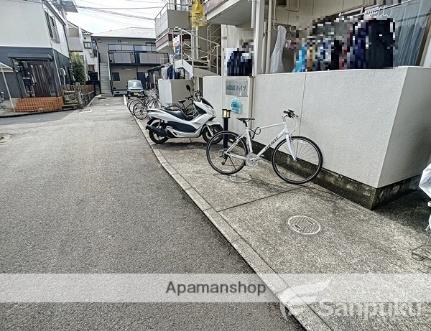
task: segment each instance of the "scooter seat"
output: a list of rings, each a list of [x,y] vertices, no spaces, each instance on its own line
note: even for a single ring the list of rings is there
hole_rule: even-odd
[[[169,114],[170,114],[180,119],[185,120],[189,120],[191,119],[182,112],[184,111],[178,110],[168,110]]]

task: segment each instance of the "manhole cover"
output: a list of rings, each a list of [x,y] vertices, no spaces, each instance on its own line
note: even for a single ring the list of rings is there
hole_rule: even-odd
[[[243,174],[236,174],[229,176],[229,178],[232,182],[237,183],[247,183],[251,181],[252,179],[250,175],[242,173]]]
[[[11,136],[8,134],[1,134],[0,132],[0,143],[6,143],[9,139],[10,141]]]
[[[320,232],[321,231],[321,227],[320,223],[316,220],[310,217],[301,215],[297,215],[288,219],[288,224],[289,228],[295,232],[296,232],[303,235],[314,235]]]

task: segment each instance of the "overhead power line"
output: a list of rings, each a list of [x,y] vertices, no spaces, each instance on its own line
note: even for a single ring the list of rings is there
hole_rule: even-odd
[[[109,10],[102,9],[96,8],[88,7],[86,8],[81,8],[81,9],[103,13],[107,14],[120,16],[132,18],[136,18],[145,20],[149,20],[154,21],[154,18],[142,16],[134,15],[123,13],[121,13]],[[80,8],[79,6],[78,8]]]

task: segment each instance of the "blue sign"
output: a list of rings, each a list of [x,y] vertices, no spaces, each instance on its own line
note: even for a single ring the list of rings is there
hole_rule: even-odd
[[[242,112],[242,105],[241,101],[237,98],[233,98],[231,102],[231,111],[238,114]]]

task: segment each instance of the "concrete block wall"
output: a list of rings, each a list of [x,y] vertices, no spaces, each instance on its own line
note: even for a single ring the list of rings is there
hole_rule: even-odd
[[[391,184],[400,180],[409,178],[421,174],[425,167],[430,163],[431,141],[431,68],[409,67],[407,70],[405,80],[399,101],[398,108],[393,124],[378,186],[381,187]]]
[[[324,155],[324,166],[326,173],[322,175],[322,185],[367,207],[372,208],[402,192],[417,187],[417,178],[429,163],[431,146],[431,93],[431,68],[415,67],[399,67],[399,68],[379,70],[356,70],[258,75],[254,80],[253,107],[252,114],[256,119],[253,127],[260,127],[281,122],[282,110],[293,109],[300,117],[296,123],[291,121],[289,125],[295,134],[309,137],[319,145]],[[221,78],[204,78],[204,97],[216,104],[222,104],[223,84]],[[279,132],[280,128],[272,128],[264,131],[255,138],[255,142],[266,145]]]
[[[165,106],[173,103],[177,103],[178,101],[190,96],[190,94],[185,86],[189,85],[193,89],[193,82],[190,80],[179,79],[175,80],[167,80],[159,79],[158,81],[160,102]]]
[[[413,155],[421,152],[420,143],[416,144],[416,139],[423,142],[425,129],[431,127],[431,121],[425,122],[419,120],[426,118],[427,104],[431,104],[425,90],[429,90],[431,79],[428,68],[409,68],[405,67],[387,70],[357,70],[291,74],[259,75],[255,81],[254,108],[255,126],[263,126],[279,121],[283,109],[293,109],[299,114],[300,120],[296,129],[297,134],[308,136],[320,146],[325,156],[324,168],[375,188],[383,187],[419,174],[419,168],[425,168],[424,160]],[[391,163],[387,157],[388,148],[401,144],[396,142],[395,137],[406,143],[406,148],[397,149],[393,154],[398,159]],[[254,138],[259,142],[265,144],[276,134],[277,129],[271,129]],[[410,109],[410,119],[408,123],[401,116]],[[408,170],[399,164],[404,160],[409,163]],[[423,147],[428,149],[429,144],[423,143]],[[418,85],[418,75],[422,78]],[[410,90],[417,90],[413,95]]]

